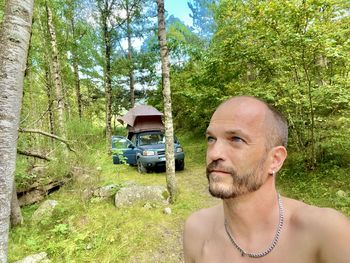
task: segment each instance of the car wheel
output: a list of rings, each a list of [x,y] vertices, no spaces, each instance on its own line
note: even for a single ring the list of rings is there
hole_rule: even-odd
[[[184,170],[184,161],[180,162],[179,161],[176,165],[176,167],[175,167],[177,171],[181,171]]]
[[[147,168],[145,167],[144,166],[140,160],[138,158],[137,163],[138,172],[142,174],[143,173],[147,173]]]

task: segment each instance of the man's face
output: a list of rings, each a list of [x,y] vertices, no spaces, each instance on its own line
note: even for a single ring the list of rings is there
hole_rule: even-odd
[[[221,105],[212,116],[207,132],[207,139],[208,143],[207,154],[207,175],[209,183],[209,191],[213,196],[221,198],[231,198],[258,190],[265,181],[268,175],[266,164],[267,155],[266,144],[266,133],[267,128],[265,123],[267,110],[265,105],[258,101],[250,98],[234,98]]]

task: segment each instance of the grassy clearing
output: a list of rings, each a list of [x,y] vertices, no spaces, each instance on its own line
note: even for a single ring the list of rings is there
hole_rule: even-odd
[[[140,204],[121,209],[116,209],[112,199],[103,201],[96,199],[85,201],[83,197],[83,190],[90,187],[106,185],[112,183],[122,185],[129,180],[144,185],[166,185],[165,173],[138,174],[135,167],[113,165],[110,157],[103,153],[103,146],[98,147],[88,158],[86,162],[88,166],[79,176],[47,198],[59,201],[52,218],[45,220],[37,225],[31,224],[30,219],[38,205],[27,206],[23,210],[25,225],[12,229],[10,234],[9,253],[9,263],[31,254],[46,251],[53,262],[182,262],[182,242],[181,237],[184,220],[193,211],[216,204],[219,200],[211,198],[208,193],[204,167],[205,151],[205,142],[201,139],[195,139],[182,136],[181,140],[184,146],[186,154],[186,165],[184,171],[177,173],[179,195],[176,203],[170,206],[173,212],[169,215],[163,213],[164,206],[156,205],[149,209],[145,208]],[[350,194],[350,186],[349,171],[338,167],[322,167],[312,173],[307,173],[293,162],[289,162],[278,178],[278,187],[284,195],[317,205],[334,207],[350,216],[350,197],[338,197],[336,193],[340,189]],[[97,165],[103,169],[96,169]]]
[[[144,208],[143,204],[121,209],[116,209],[112,199],[102,201],[95,198],[84,202],[83,195],[83,190],[90,187],[107,185],[112,183],[122,185],[131,181],[143,185],[166,185],[165,173],[138,174],[136,168],[124,165],[116,166],[111,163],[111,158],[100,151],[94,153],[87,162],[90,166],[84,170],[79,176],[56,192],[47,197],[56,200],[60,203],[56,208],[53,217],[36,225],[30,224],[30,219],[38,205],[29,206],[22,209],[26,225],[10,230],[9,261],[12,262],[30,254],[46,251],[53,262],[181,262],[182,256],[182,242],[181,237],[183,221],[193,211],[212,204],[217,201],[210,198],[206,190],[206,180],[204,170],[204,146],[203,142],[184,140],[186,154],[187,154],[185,170],[177,173],[179,195],[176,204],[171,205],[172,212],[169,216],[163,213],[164,205],[155,205],[150,209]],[[97,165],[101,167],[101,171],[96,170]]]

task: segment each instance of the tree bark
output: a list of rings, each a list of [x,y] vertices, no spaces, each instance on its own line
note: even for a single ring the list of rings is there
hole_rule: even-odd
[[[52,96],[52,90],[50,68],[48,64],[46,62],[45,65],[45,70],[46,88],[46,92],[48,100],[48,120],[49,130],[51,134],[55,134],[54,121],[54,116],[52,107],[54,103]],[[51,140],[51,143],[53,143],[53,140]]]
[[[7,263],[8,238],[10,218],[11,201],[13,184],[13,174],[15,170],[16,162],[16,153],[19,123],[20,119],[20,110],[22,101],[23,87],[23,83],[31,31],[33,8],[33,0],[6,0],[4,20],[0,32],[0,176],[0,263]]]
[[[111,143],[112,129],[111,125],[112,113],[112,97],[111,64],[111,57],[112,51],[111,36],[111,32],[108,23],[108,19],[111,14],[110,10],[113,3],[109,4],[108,0],[104,0],[103,6],[100,6],[101,23],[102,27],[104,42],[104,55],[105,59],[104,76],[105,95],[106,101],[106,135],[107,149],[109,153],[111,150]]]
[[[16,184],[17,183],[13,182],[13,186],[11,202],[11,208],[10,221],[12,226],[22,225],[23,223],[23,218],[19,204],[17,194],[16,188]]]
[[[126,7],[126,12],[127,34],[128,50],[129,70],[129,80],[130,96],[130,100],[131,108],[134,107],[135,103],[135,88],[134,71],[133,62],[132,51],[131,32],[132,34],[131,25],[130,10],[129,3],[127,0]]]
[[[53,83],[55,88],[57,108],[58,126],[58,134],[61,136],[66,138],[65,119],[65,105],[63,91],[63,86],[61,76],[61,72],[59,58],[59,54],[58,50],[55,29],[53,23],[51,10],[46,2],[47,19],[49,36],[50,36],[52,64]]]
[[[167,186],[170,196],[170,203],[174,203],[175,201],[177,189],[176,182],[175,171],[174,148],[174,137],[172,115],[171,93],[170,84],[170,65],[167,46],[166,33],[165,21],[164,14],[164,0],[157,0],[158,10],[158,36],[160,47],[161,60],[162,68],[162,80],[163,90],[164,108],[165,126],[166,148],[166,174]]]
[[[76,39],[75,21],[74,17],[75,13],[75,7],[73,3],[70,7],[72,13],[70,18],[72,34],[73,45],[72,52],[72,57],[73,67],[74,77],[76,96],[77,106],[79,119],[81,120],[82,118],[82,99],[80,83],[79,70],[78,60],[76,48],[74,48],[78,46]]]

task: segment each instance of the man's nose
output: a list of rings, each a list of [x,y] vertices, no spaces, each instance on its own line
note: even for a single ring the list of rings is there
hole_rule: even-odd
[[[225,160],[226,152],[226,146],[223,142],[222,140],[217,140],[211,144],[208,145],[207,152],[207,161],[211,162],[214,161],[221,160]]]

